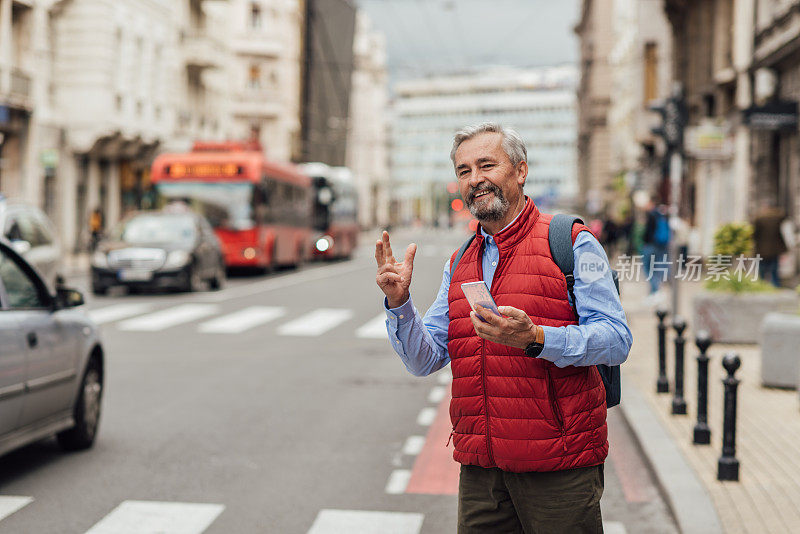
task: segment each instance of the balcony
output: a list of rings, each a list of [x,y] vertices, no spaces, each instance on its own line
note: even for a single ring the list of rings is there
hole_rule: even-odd
[[[284,53],[284,44],[277,38],[263,32],[254,32],[240,36],[232,41],[232,49],[238,54],[268,58],[278,58]]]
[[[18,68],[14,67],[0,69],[0,100],[12,106],[29,109],[32,104],[32,79],[28,72]]]
[[[183,34],[181,41],[186,65],[191,68],[199,69],[222,68],[225,63],[225,58],[224,47],[221,41],[204,31],[197,30]]]
[[[279,116],[283,107],[283,100],[278,91],[267,89],[254,89],[247,89],[238,93],[231,105],[233,114],[238,117],[270,118]]]

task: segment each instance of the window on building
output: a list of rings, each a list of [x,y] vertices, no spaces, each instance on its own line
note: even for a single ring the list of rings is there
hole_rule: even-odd
[[[652,100],[658,98],[658,75],[657,70],[658,66],[657,47],[657,43],[653,42],[649,42],[645,44],[644,55],[644,104],[646,105]]]
[[[252,2],[250,6],[250,29],[261,29],[263,21],[262,18],[262,8],[258,2]]]
[[[249,72],[248,83],[248,88],[253,89],[259,89],[261,86],[261,71],[258,65],[254,64],[250,66]]]

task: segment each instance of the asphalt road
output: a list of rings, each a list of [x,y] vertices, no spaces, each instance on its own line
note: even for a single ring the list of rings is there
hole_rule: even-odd
[[[164,295],[114,295],[88,299],[87,309],[102,325],[107,360],[104,404],[98,440],[91,451],[63,455],[53,440],[46,440],[0,458],[0,533],[248,533],[455,532],[457,502],[452,481],[454,465],[437,433],[447,422],[437,415],[447,403],[447,371],[424,378],[410,376],[387,343],[381,322],[382,300],[374,281],[373,245],[367,240],[352,261],[315,265],[262,277],[233,278],[223,291]],[[677,532],[663,500],[619,413],[610,411],[612,453],[605,470],[606,490],[603,501],[606,532]],[[445,259],[460,244],[461,236],[427,231],[413,234],[420,246],[411,290],[422,313],[434,298]],[[405,232],[395,237],[395,250],[400,251],[413,235]],[[85,288],[87,280],[79,277],[72,282]]]

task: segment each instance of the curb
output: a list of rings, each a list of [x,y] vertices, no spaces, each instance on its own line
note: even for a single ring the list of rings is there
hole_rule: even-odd
[[[709,494],[669,434],[660,422],[656,413],[652,410],[639,389],[630,378],[625,376],[623,371],[622,385],[623,389],[621,407],[622,413],[650,464],[665,495],[667,504],[682,534],[720,534],[724,532]]]

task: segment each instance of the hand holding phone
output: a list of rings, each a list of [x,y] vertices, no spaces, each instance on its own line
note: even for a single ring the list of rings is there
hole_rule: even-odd
[[[501,315],[498,308],[490,292],[488,287],[484,281],[470,282],[461,284],[461,288],[471,307],[476,313],[481,320],[484,320],[476,310],[476,304],[489,310],[500,317]]]

